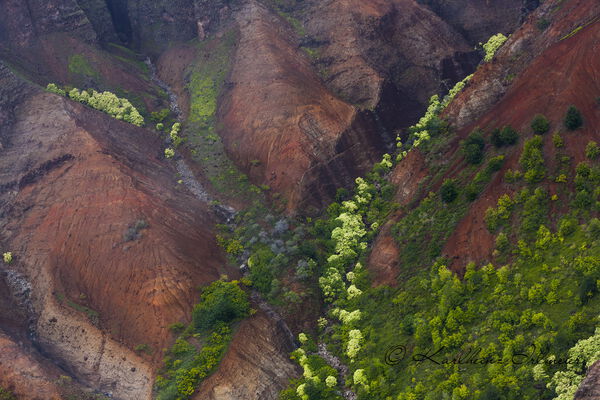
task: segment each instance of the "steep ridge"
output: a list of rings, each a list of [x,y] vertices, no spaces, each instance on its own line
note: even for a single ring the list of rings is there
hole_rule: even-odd
[[[600,6],[597,2],[577,1],[562,2],[550,1],[542,4],[534,13],[530,14],[525,23],[515,32],[498,52],[493,62],[481,66],[469,85],[455,100],[449,107],[446,113],[448,120],[458,128],[462,128],[479,118],[498,102],[506,92],[513,84],[515,79],[526,69],[531,70],[530,63],[547,49],[579,27],[587,24],[597,18]],[[542,26],[547,26],[541,31]]]
[[[432,93],[436,93],[471,73],[479,57],[461,36],[433,13],[413,0],[398,0],[390,2],[376,0],[366,1],[346,1],[314,1],[304,14],[307,33],[312,40],[305,40],[305,45],[317,53],[316,66],[321,70],[328,85],[333,91],[352,104],[376,111],[387,130],[393,131],[411,124],[419,116]]]
[[[298,368],[295,364],[291,363],[287,355],[293,348],[279,326],[262,311],[258,311],[255,315],[243,321],[238,329],[237,333],[220,365],[218,370],[203,382],[199,390],[191,399],[198,400],[226,400],[249,399],[276,400],[280,391],[286,387],[290,378],[300,376]]]
[[[214,222],[207,208],[175,183],[176,170],[160,161],[161,148],[159,139],[150,133],[51,94],[34,92],[14,109],[14,125],[2,131],[3,155],[2,160],[3,248],[11,249],[15,257],[14,269],[23,274],[32,286],[30,302],[35,314],[34,335],[43,350],[64,363],[65,368],[90,386],[114,393],[116,398],[146,398],[150,395],[152,375],[150,364],[126,348],[144,344],[154,352],[148,360],[160,358],[160,351],[169,340],[168,324],[189,318],[195,287],[217,279],[222,272],[235,276],[235,271],[227,270],[210,229]],[[133,238],[126,236],[132,226],[143,220]]]
[[[539,4],[539,0],[513,0],[491,1],[479,1],[461,0],[449,2],[442,0],[420,0],[420,2],[429,6],[432,10],[464,36],[470,43],[474,44],[485,41],[491,36],[499,32],[506,34],[515,31],[522,22],[527,13],[534,10]]]
[[[510,124],[526,138],[532,137],[530,123],[535,114],[544,113],[551,122],[551,131],[561,131],[564,114],[569,104],[575,104],[586,116],[586,124],[574,135],[564,134],[565,151],[576,163],[584,159],[584,146],[590,140],[597,137],[595,129],[598,122],[598,111],[595,99],[600,91],[598,71],[598,31],[600,24],[596,22],[600,12],[600,4],[576,0],[566,2],[546,2],[530,15],[526,23],[509,38],[491,63],[481,65],[468,85],[450,105],[444,115],[450,123],[459,128],[443,151],[446,158],[452,160],[447,173],[438,177],[433,189],[437,190],[443,179],[451,178],[466,166],[459,149],[459,142],[478,126],[487,131]],[[518,169],[519,150],[509,154],[501,170],[472,205],[448,239],[442,252],[456,266],[464,266],[470,261],[483,262],[491,259],[494,246],[493,237],[485,227],[484,214],[488,207],[494,206],[499,196],[512,190],[501,178],[508,169]],[[379,258],[390,252],[393,242],[388,229],[383,229],[375,242],[370,265],[376,276],[375,280],[391,284],[399,271],[382,273],[383,263]],[[426,194],[417,190],[424,176],[411,183],[412,190],[407,191],[404,183],[398,188],[397,196],[408,196],[413,203]],[[409,174],[415,166],[407,160],[399,165],[393,175]],[[551,143],[545,146],[548,162],[553,163],[554,151]],[[537,26],[539,20],[549,18],[550,26],[542,31]],[[573,37],[560,40],[579,26],[586,26]],[[399,220],[402,216],[394,216],[390,222]]]
[[[585,159],[585,146],[590,140],[598,138],[596,128],[600,122],[600,115],[596,101],[597,96],[600,91],[600,58],[597,53],[600,48],[600,5],[596,4],[591,10],[590,3],[573,1],[563,5],[564,18],[575,18],[582,16],[582,20],[572,19],[570,24],[583,25],[596,16],[597,21],[588,26],[572,37],[564,40],[557,39],[542,53],[532,61],[522,73],[518,75],[501,101],[494,105],[493,110],[459,132],[459,136],[465,137],[474,127],[498,127],[510,124],[527,138],[531,137],[530,121],[533,115],[541,113],[548,118],[554,131],[564,129],[562,123],[566,111],[569,105],[576,105],[586,117],[585,125],[575,134],[564,133],[565,148],[564,152],[573,158],[573,166]],[[485,211],[501,194],[512,191],[502,180],[503,173],[510,168],[517,169],[518,163],[518,154],[514,153],[507,160],[503,168],[485,193],[472,206],[469,212],[459,224],[447,243],[443,253],[452,256],[456,263],[464,265],[469,261],[481,261],[490,256],[493,249],[492,237],[486,230],[483,220]],[[545,147],[548,162],[552,165],[554,157],[554,148],[549,142]],[[559,31],[557,26],[548,33],[556,38],[569,34],[569,30]],[[570,26],[568,21],[562,20],[562,27]],[[511,43],[508,43],[507,51],[511,50]],[[532,29],[529,25],[522,29]]]
[[[335,188],[349,184],[354,177],[376,159],[382,148],[380,139],[370,133],[374,127],[372,118],[358,114],[357,110],[331,94],[313,71],[307,59],[298,49],[290,27],[285,27],[281,19],[258,2],[250,1],[237,15],[240,37],[230,76],[230,89],[225,91],[219,112],[224,127],[221,133],[230,155],[254,180],[265,183],[288,199],[288,210],[294,210],[302,202],[317,201],[319,205],[335,192]],[[260,160],[260,166],[252,169],[251,160]]]

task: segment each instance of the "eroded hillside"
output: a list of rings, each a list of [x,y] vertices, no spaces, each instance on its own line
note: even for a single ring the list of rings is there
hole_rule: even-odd
[[[4,253],[0,286],[0,394],[25,399],[236,399],[551,398],[560,390],[529,368],[441,371],[389,364],[385,351],[400,341],[415,350],[440,345],[456,348],[471,342],[485,347],[489,354],[522,350],[528,340],[565,351],[593,335],[598,241],[591,221],[597,218],[597,156],[589,143],[598,140],[600,81],[600,9],[596,2],[576,0],[519,1],[357,1],[183,0],[173,1],[29,0],[3,2],[0,23],[0,251]],[[124,114],[110,113],[108,106],[88,101],[104,90],[129,101]],[[500,32],[499,50],[488,55],[479,43]],[[566,128],[565,112],[573,104],[584,124]],[[593,393],[596,378],[593,367],[579,393]],[[533,133],[531,123],[536,114],[543,115],[544,132]],[[134,108],[145,122],[134,125],[125,117]]]

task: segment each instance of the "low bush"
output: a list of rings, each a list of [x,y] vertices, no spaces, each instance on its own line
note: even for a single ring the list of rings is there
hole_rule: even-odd
[[[571,105],[568,109],[564,119],[564,124],[567,129],[571,130],[575,130],[583,125],[583,118],[579,110],[575,106]]]
[[[236,281],[228,282],[219,279],[211,284],[202,291],[200,302],[193,308],[192,317],[194,327],[201,331],[211,330],[221,323],[229,323],[249,315],[250,307],[246,294],[238,285]]]
[[[541,114],[536,114],[531,123],[531,128],[535,134],[543,134],[549,131],[550,125],[549,121],[547,120],[545,116]]]
[[[440,195],[442,200],[446,203],[450,203],[455,200],[458,195],[458,189],[455,181],[451,179],[446,179],[441,186],[440,191]]]
[[[485,143],[481,130],[477,129],[470,134],[462,143],[462,149],[466,159],[468,163],[473,164],[479,164],[483,160]]]

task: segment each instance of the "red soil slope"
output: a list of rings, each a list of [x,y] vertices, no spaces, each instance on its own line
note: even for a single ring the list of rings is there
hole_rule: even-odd
[[[460,128],[449,146],[450,150],[444,157],[457,160],[448,168],[449,174],[442,177],[440,181],[461,171],[465,164],[464,158],[452,154],[459,151],[459,141],[463,139],[476,127],[483,127],[487,132],[496,127],[511,125],[521,132],[521,140],[508,154],[504,165],[451,234],[442,253],[451,259],[454,267],[460,271],[470,260],[480,263],[492,260],[494,238],[485,227],[484,214],[488,207],[494,206],[501,195],[515,190],[502,181],[506,169],[519,169],[518,161],[524,140],[532,136],[529,124],[536,113],[545,114],[552,124],[550,132],[560,131],[565,143],[564,152],[574,158],[572,165],[585,159],[584,149],[589,140],[599,140],[600,110],[597,101],[600,89],[600,3],[572,0],[567,2],[547,2],[529,18],[528,22],[515,32],[498,52],[496,60],[480,67],[467,88],[455,99],[446,114],[452,123]],[[369,266],[375,274],[375,282],[393,284],[399,269],[384,268],[382,258],[387,260],[392,240],[385,226],[374,245]],[[562,123],[567,106],[575,104],[585,117],[585,125],[575,132],[566,132]],[[554,152],[550,134],[546,134],[544,151],[545,159],[550,169],[554,162]],[[416,188],[423,176],[402,179],[397,194],[405,192],[406,185]],[[407,158],[395,168],[394,176],[402,175],[414,167]],[[538,19],[547,17],[553,9],[552,23],[543,33],[536,26]],[[560,40],[579,26],[586,26],[569,38]],[[507,82],[504,77],[512,73],[517,74],[512,82]],[[533,55],[525,55],[524,50],[536,51]],[[411,191],[409,201],[414,199],[415,191]],[[392,217],[391,224],[402,216]]]
[[[596,21],[572,37],[555,43],[533,61],[530,65],[515,81],[505,96],[492,110],[477,121],[461,131],[460,136],[465,137],[474,126],[487,127],[495,127],[509,124],[519,130],[525,138],[532,136],[529,125],[535,114],[542,113],[551,121],[551,132],[561,131],[565,144],[564,151],[573,158],[573,166],[585,159],[584,147],[591,140],[599,141],[600,109],[597,100],[600,93],[600,20]],[[518,154],[515,150],[511,155],[488,189],[472,206],[469,212],[460,223],[445,247],[444,253],[454,258],[456,264],[462,266],[469,261],[482,261],[490,257],[493,246],[493,241],[483,222],[483,216],[487,208],[494,205],[500,195],[511,190],[501,180],[506,168],[518,169]],[[585,120],[584,126],[575,132],[565,132],[562,122],[567,108],[573,103],[581,110]],[[547,163],[552,164],[553,152],[550,135],[545,138],[545,156]]]
[[[145,398],[150,382],[144,362],[131,354],[120,342],[131,348],[146,343],[154,350],[152,360],[160,360],[162,348],[172,339],[167,325],[188,318],[196,296],[195,287],[216,280],[223,272],[235,276],[235,272],[224,269],[224,260],[214,240],[212,229],[214,223],[207,206],[194,198],[176,182],[176,171],[161,160],[161,142],[153,133],[113,119],[104,114],[51,94],[37,93],[15,108],[12,128],[3,132],[0,184],[3,188],[2,248],[12,250],[15,259],[12,268],[23,274],[32,286],[30,302],[37,319],[35,329],[44,350],[62,360],[73,374],[92,386],[109,387],[119,396]],[[128,228],[141,218],[148,223],[140,239],[126,242],[124,235]],[[131,378],[123,377],[125,368],[133,368],[130,373]],[[97,318],[83,307],[98,312]],[[115,358],[123,356],[123,363]]]

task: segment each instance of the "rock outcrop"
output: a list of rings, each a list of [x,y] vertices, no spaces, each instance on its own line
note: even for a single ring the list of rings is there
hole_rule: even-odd
[[[348,185],[354,177],[376,160],[381,152],[381,139],[372,133],[375,128],[373,118],[359,114],[356,109],[330,93],[313,70],[306,57],[299,48],[291,28],[257,1],[250,1],[237,15],[240,37],[230,76],[230,88],[224,94],[219,113],[224,127],[221,132],[230,155],[255,181],[264,182],[288,199],[288,209],[293,210],[302,202],[320,205],[335,193],[335,188]],[[260,167],[252,168],[251,160],[261,160]]]
[[[290,360],[288,354],[294,349],[293,344],[288,341],[286,333],[281,331],[280,327],[263,312],[259,310],[257,314],[242,322],[220,365],[218,370],[202,383],[200,390],[194,395],[193,400],[227,400],[250,399],[275,400],[279,398],[279,392],[287,387],[289,379],[300,376],[299,367]]]
[[[591,366],[590,366],[584,379],[581,383],[576,393],[575,392],[574,400],[596,400],[600,399],[600,361],[598,361]]]
[[[481,1],[461,0],[449,2],[442,0],[422,0],[421,3],[428,5],[431,9],[456,30],[462,34],[471,45],[475,45],[481,42],[485,43],[489,37],[497,33],[507,34],[516,30],[520,25],[528,13],[532,11],[539,5],[540,1],[536,0],[509,0]]]

